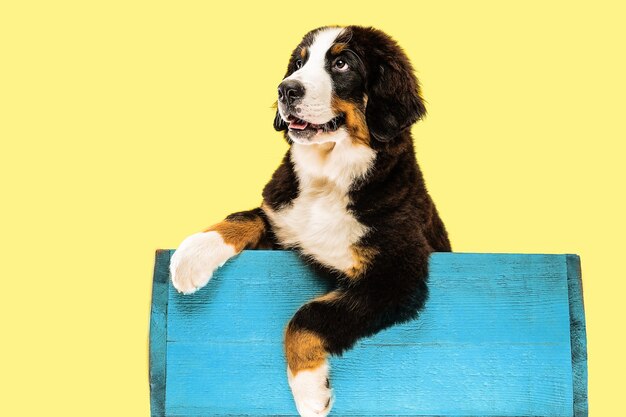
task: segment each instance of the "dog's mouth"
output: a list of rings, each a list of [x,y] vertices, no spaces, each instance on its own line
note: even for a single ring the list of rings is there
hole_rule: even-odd
[[[334,118],[323,124],[314,124],[298,118],[293,115],[289,115],[287,118],[289,132],[303,137],[310,137],[314,135],[312,134],[333,132],[337,130],[345,124],[345,116],[342,114]]]

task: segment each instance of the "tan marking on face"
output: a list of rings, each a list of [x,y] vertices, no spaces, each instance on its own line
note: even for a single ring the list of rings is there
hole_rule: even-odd
[[[353,279],[357,279],[364,275],[368,268],[371,264],[374,258],[378,252],[374,248],[355,245],[351,247],[351,249],[354,261],[354,263],[351,268],[346,271],[344,271],[349,278]]]
[[[254,219],[237,221],[225,220],[210,227],[205,231],[216,231],[221,235],[225,243],[232,245],[238,253],[245,248],[255,248],[262,239],[265,231],[265,225],[261,218]]]
[[[359,143],[370,146],[370,136],[366,121],[364,110],[358,104],[341,99],[337,97],[333,97],[331,103],[334,113],[343,113],[345,116],[345,125],[354,143]]]
[[[330,49],[330,50],[333,55],[337,55],[341,53],[347,46],[347,44],[345,43],[335,43]]]
[[[307,49],[305,48],[301,48],[300,51],[300,56],[303,60],[305,58],[307,53]]]
[[[327,355],[323,340],[315,333],[311,331],[302,329],[293,329],[290,323],[287,327],[285,334],[285,350],[287,362],[291,371],[294,376],[301,370],[314,369],[323,364],[326,359]]]

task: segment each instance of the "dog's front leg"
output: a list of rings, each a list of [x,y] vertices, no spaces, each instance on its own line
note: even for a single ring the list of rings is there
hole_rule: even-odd
[[[181,293],[190,294],[206,285],[217,268],[223,265],[226,261],[246,248],[256,248],[267,241],[269,225],[261,208],[253,210],[231,214],[225,220],[210,227],[203,232],[191,235],[182,242],[172,257],[170,264],[170,271],[173,285]]]
[[[287,326],[285,333],[285,348],[288,379],[298,412],[303,417],[324,417],[328,415],[333,404],[328,360],[330,355],[339,355],[351,348],[360,339],[374,334],[394,324],[406,321],[415,317],[427,298],[427,251],[420,252],[412,250],[405,253],[396,253],[400,259],[410,259],[410,263],[388,263],[390,251],[384,252],[368,266],[367,272],[344,278],[337,289],[305,304],[297,311]],[[395,250],[398,245],[391,245]]]

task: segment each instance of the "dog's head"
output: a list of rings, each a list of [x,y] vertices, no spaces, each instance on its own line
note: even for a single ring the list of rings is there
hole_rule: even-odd
[[[370,143],[370,138],[382,142],[388,142],[396,137],[425,114],[425,108],[420,93],[420,88],[412,67],[403,50],[386,34],[373,28],[351,26],[345,27],[325,27],[310,31],[292,53],[285,77],[278,87],[277,109],[274,126],[277,131],[285,131],[288,139],[296,143],[309,144],[340,141],[348,137],[364,143]]]

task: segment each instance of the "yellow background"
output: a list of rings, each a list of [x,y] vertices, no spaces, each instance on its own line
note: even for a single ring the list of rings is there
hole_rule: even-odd
[[[149,416],[147,347],[153,251],[177,246],[183,238],[235,211],[259,205],[261,190],[287,147],[272,127],[272,104],[290,52],[307,30],[326,24],[373,25],[390,33],[403,45],[418,71],[428,103],[429,117],[414,127],[419,159],[456,251],[576,253],[582,257],[589,346],[590,402],[592,416],[610,416],[623,409],[624,374],[624,254],[625,107],[624,8],[620,2],[439,2],[412,2],[410,8],[388,0],[374,4],[336,0],[286,3],[190,2],[3,2],[0,8],[0,139],[2,279],[0,365],[1,416]]]

